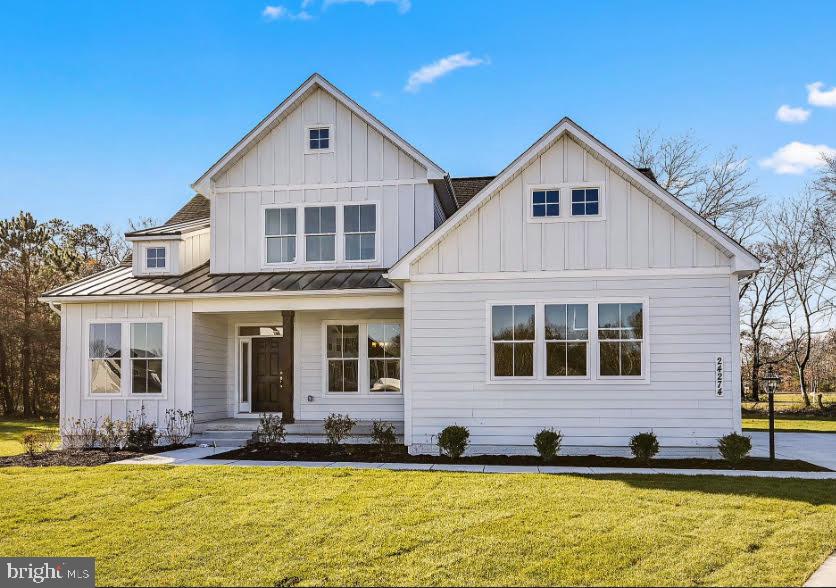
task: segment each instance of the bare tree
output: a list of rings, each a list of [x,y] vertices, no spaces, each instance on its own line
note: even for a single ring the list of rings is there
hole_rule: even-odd
[[[741,319],[743,326],[742,338],[749,340],[750,346],[747,368],[752,400],[759,402],[760,385],[759,374],[763,365],[776,361],[775,356],[765,360],[765,344],[773,348],[784,322],[776,314],[782,307],[782,300],[784,280],[783,268],[776,259],[775,247],[768,243],[758,243],[752,251],[761,259],[762,268],[748,280],[741,297]]]
[[[760,230],[759,213],[765,199],[755,191],[755,181],[750,177],[747,158],[739,156],[734,146],[715,156],[708,164],[703,163],[707,148],[690,133],[657,140],[655,132],[638,131],[632,157],[634,165],[651,169],[662,187],[688,205],[709,222],[740,242],[748,241]]]
[[[806,406],[811,406],[808,376],[808,367],[812,353],[812,343],[815,335],[827,330],[827,319],[832,315],[834,298],[833,284],[831,278],[832,272],[828,259],[829,251],[819,231],[821,214],[817,198],[810,192],[799,197],[786,201],[781,208],[770,220],[768,227],[775,243],[776,258],[784,276],[781,294],[787,318],[787,333],[794,363],[799,380],[799,390]]]
[[[827,198],[836,205],[836,155],[822,154],[825,165],[819,173],[817,178],[813,182],[812,187],[821,195]]]

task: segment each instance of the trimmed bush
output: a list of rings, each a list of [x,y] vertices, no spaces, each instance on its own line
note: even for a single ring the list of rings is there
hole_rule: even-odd
[[[374,421],[373,423],[371,436],[373,442],[382,453],[397,442],[395,430],[395,426],[391,423],[383,421]]]
[[[29,457],[34,459],[37,455],[39,451],[40,444],[38,440],[38,436],[36,432],[28,431],[22,437],[21,443],[25,452]]]
[[[752,448],[751,438],[746,436],[735,433],[731,433],[724,436],[718,440],[718,447],[721,454],[725,460],[732,464],[738,464],[748,455]]]
[[[260,419],[260,424],[257,433],[257,437],[260,442],[273,446],[278,445],[284,442],[286,437],[286,431],[281,417],[277,415],[271,415],[266,413],[262,413]]]
[[[89,418],[87,419],[67,419],[61,427],[61,435],[64,449],[68,451],[75,451],[85,449],[93,449],[96,444],[98,433],[98,419]]]
[[[469,431],[466,427],[455,425],[451,425],[442,430],[438,438],[438,445],[442,453],[453,459],[457,459],[463,455],[469,443]]]
[[[109,415],[103,419],[102,425],[98,432],[99,446],[106,451],[112,451],[124,448],[127,441],[129,426],[129,422],[116,419],[112,419]]]
[[[659,452],[659,444],[656,435],[652,432],[638,434],[633,436],[630,441],[630,448],[634,457],[641,462],[646,463]]]
[[[128,422],[127,446],[132,449],[142,451],[148,451],[154,447],[158,436],[157,433],[156,423],[146,422],[144,404],[140,409],[134,413],[129,413]]]
[[[324,421],[324,429],[329,445],[334,446],[339,445],[341,441],[349,437],[352,430],[356,423],[349,415],[336,414],[332,413]]]
[[[179,409],[166,409],[164,426],[159,437],[166,439],[169,444],[174,445],[182,445],[192,435],[193,427],[193,421],[194,411],[189,411],[185,412]]]
[[[545,461],[550,461],[558,454],[562,441],[562,433],[551,428],[544,429],[535,435],[534,440],[534,444],[541,458]]]

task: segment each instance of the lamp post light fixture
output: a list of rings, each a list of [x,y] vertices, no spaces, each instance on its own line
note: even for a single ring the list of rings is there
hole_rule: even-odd
[[[774,462],[775,458],[775,437],[774,414],[774,395],[782,379],[776,374],[772,365],[768,365],[766,374],[760,378],[768,394],[769,410],[769,447],[770,461]]]

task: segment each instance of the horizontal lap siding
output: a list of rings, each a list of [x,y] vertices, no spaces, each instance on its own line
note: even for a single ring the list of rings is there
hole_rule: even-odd
[[[162,424],[166,409],[179,409],[187,411],[192,409],[192,375],[191,371],[192,353],[192,306],[190,301],[136,302],[73,304],[65,304],[62,317],[64,337],[62,344],[61,419],[90,418],[101,420],[108,416],[117,419],[124,419],[144,407],[147,419]],[[92,398],[87,395],[86,386],[89,359],[85,343],[85,332],[93,320],[120,322],[125,319],[147,319],[151,321],[162,318],[166,321],[166,350],[164,358],[166,389],[165,397],[142,396],[112,397],[104,396]],[[123,373],[130,369],[130,361],[123,349],[122,367]]]
[[[706,446],[716,444],[716,438],[737,428],[732,381],[739,370],[725,369],[725,397],[715,397],[713,382],[714,355],[722,354],[728,367],[732,364],[732,307],[730,278],[724,274],[634,278],[485,280],[481,281],[415,282],[410,285],[411,330],[408,335],[411,348],[410,385],[412,444],[431,443],[442,428],[453,423],[469,427],[473,444],[502,446],[517,445],[531,447],[533,436],[545,426],[562,430],[567,445],[624,446],[635,432],[654,430],[664,445]],[[486,306],[487,302],[547,302],[570,298],[590,300],[619,298],[648,298],[649,305],[644,324],[649,347],[649,382],[524,380],[516,382],[488,383],[488,326]]]
[[[331,413],[348,414],[356,419],[398,421],[403,421],[403,397],[395,395],[379,396],[360,394],[328,395],[324,393],[324,380],[327,376],[323,366],[324,344],[322,334],[322,325],[324,320],[360,320],[392,318],[400,321],[402,317],[402,310],[387,311],[341,311],[319,312],[296,312],[295,328],[298,332],[296,341],[298,346],[295,350],[296,372],[297,379],[294,396],[297,419],[306,420],[322,420]],[[309,402],[307,396],[313,396],[313,401]]]
[[[228,357],[227,321],[223,318],[209,315],[194,314],[194,355],[193,368],[194,396],[193,405],[196,423],[232,416],[228,405],[228,367],[230,363]]]

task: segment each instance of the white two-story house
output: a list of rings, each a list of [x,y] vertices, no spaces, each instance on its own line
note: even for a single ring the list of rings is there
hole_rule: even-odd
[[[738,280],[760,267],[757,259],[571,120],[564,118],[495,177],[454,178],[318,74],[313,75],[191,185],[197,194],[164,225],[127,234],[134,252],[122,265],[49,292],[41,299],[61,309],[61,418],[124,418],[141,407],[160,423],[167,408],[193,410],[197,429],[207,435],[235,424],[254,429],[260,413],[279,413],[300,432],[314,433],[329,413],[345,413],[360,421],[394,422],[412,452],[434,451],[437,434],[450,423],[469,427],[473,452],[531,452],[533,435],[547,426],[563,431],[566,452],[620,453],[633,433],[653,430],[667,450],[691,453],[716,445],[718,436],[740,430]]]

